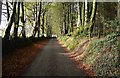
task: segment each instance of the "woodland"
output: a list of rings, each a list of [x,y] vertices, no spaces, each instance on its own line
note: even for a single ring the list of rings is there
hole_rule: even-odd
[[[119,56],[120,52],[120,3],[118,2],[96,2],[96,0],[92,0],[92,2],[88,2],[88,0],[84,0],[84,2],[21,2],[15,1],[17,2],[11,2],[8,0],[4,1],[0,1],[0,10],[1,8],[0,14],[2,17],[4,16],[7,22],[4,27],[2,23],[1,24],[1,26],[5,29],[1,29],[2,33],[2,52],[3,58],[10,54],[17,49],[21,49],[31,44],[39,41],[43,41],[45,39],[55,38],[61,43],[63,47],[65,47],[70,51],[68,56],[78,62],[81,62],[83,66],[87,69],[89,69],[96,73],[94,74],[97,76],[120,76],[120,66],[119,62],[120,58]],[[0,19],[0,23],[3,20],[1,19]]]

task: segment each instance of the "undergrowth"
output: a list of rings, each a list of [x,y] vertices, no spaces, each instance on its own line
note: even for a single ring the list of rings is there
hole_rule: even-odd
[[[97,39],[95,38],[91,39],[91,40],[86,48],[83,48],[86,50],[83,52],[83,56],[82,53],[79,57],[79,60],[83,62],[83,64],[89,65],[90,66],[89,68],[94,71],[97,76],[120,76],[120,65],[118,61],[120,58],[119,59],[120,47],[120,38],[118,34],[114,33],[112,34],[110,34],[103,38]],[[69,50],[73,51],[76,47],[82,45],[85,39],[86,41],[86,39],[81,37],[77,37],[79,38],[75,37],[62,36],[58,38],[61,42],[65,44],[64,46],[66,46]],[[82,44],[79,44],[80,43]]]
[[[87,64],[90,64],[91,65],[91,69],[95,72],[96,72],[97,75],[102,76],[116,76],[120,75],[119,71],[120,73],[119,66],[120,68],[118,60],[119,59],[119,55],[118,55],[120,51],[119,50],[118,43],[119,43],[118,41],[120,40],[117,40],[117,35],[115,34],[110,34],[112,35],[107,35],[105,38],[91,41],[91,43],[89,45],[88,49],[85,51],[88,52],[86,56],[84,58],[83,62]]]

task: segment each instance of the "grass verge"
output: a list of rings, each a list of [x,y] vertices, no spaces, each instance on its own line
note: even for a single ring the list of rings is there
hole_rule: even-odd
[[[66,41],[64,38],[64,36],[63,36],[59,38],[58,39],[63,43],[65,43],[65,46],[71,51],[71,54],[68,56],[78,63],[80,68],[84,68],[86,71],[87,69],[93,71],[94,74],[90,74],[92,75],[99,76],[120,76],[120,66],[119,61],[120,57],[119,59],[120,47],[120,37],[113,33],[114,34],[107,35],[106,37],[98,39],[99,38],[92,38],[87,44],[86,42],[87,46],[80,46],[83,45],[84,41],[88,40],[86,39],[88,38],[75,38],[71,40],[70,41],[71,37],[68,37]],[[76,48],[77,47],[80,49],[77,49],[78,51],[75,50]],[[83,50],[82,54],[81,52],[80,54],[81,50]],[[72,49],[70,49],[68,48],[72,47]],[[74,41],[76,41],[76,45],[75,43]],[[69,44],[73,44],[73,46],[71,45]],[[72,52],[75,51],[77,52]],[[68,42],[70,43],[67,43]],[[69,46],[66,46],[67,45]]]

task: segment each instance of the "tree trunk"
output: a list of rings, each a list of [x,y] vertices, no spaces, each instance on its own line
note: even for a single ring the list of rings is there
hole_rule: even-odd
[[[66,13],[64,16],[64,26],[65,30],[64,28],[64,34],[67,34],[67,30],[66,19]]]
[[[35,11],[37,11],[34,5],[33,9],[33,13],[34,21],[38,21],[34,18],[38,18],[36,17],[37,15],[36,14],[37,12]]]
[[[44,22],[45,12],[43,13],[42,24],[42,37],[44,37]]]
[[[66,4],[65,3],[63,4],[64,14],[63,12],[64,16],[64,20],[63,29],[63,33],[64,35],[68,33],[67,28],[66,21],[67,17],[66,15],[66,11],[65,7],[66,9]]]
[[[77,22],[77,28],[81,27],[80,26],[80,15],[81,17],[80,12],[80,2],[78,2],[78,15],[77,19],[78,17]]]
[[[42,5],[41,1],[40,4],[38,5],[40,5],[38,17],[38,38],[40,35],[40,19],[42,6]]]
[[[6,5],[7,11],[7,20],[8,22],[10,17],[9,8],[8,1],[6,1]]]
[[[73,11],[73,4],[71,4],[70,9],[70,16],[71,22],[70,20],[71,24],[71,32],[73,32],[73,13],[72,15]]]
[[[69,32],[73,32],[73,28],[72,30],[73,27],[72,22],[72,3],[70,4],[69,13]]]
[[[52,33],[52,28],[49,24],[49,21],[48,21],[50,18],[50,16],[47,12],[46,17],[46,35],[47,37],[51,37]]]
[[[82,11],[81,15],[82,25],[83,28],[85,19],[84,17],[85,15],[84,9],[85,11],[84,6],[85,3],[83,1],[82,7],[81,11],[82,9],[81,13]]]
[[[70,23],[69,25],[70,21],[69,23],[70,19],[70,14],[69,16],[70,12],[69,8],[70,10],[69,5],[69,3],[67,7],[68,11],[67,9],[68,13],[67,11],[67,30],[69,34],[70,30]]]
[[[40,35],[40,19],[41,13],[42,3],[40,2],[39,6],[40,4],[39,9],[39,13],[37,18],[36,16],[37,21],[36,19],[35,27],[33,31],[33,36],[34,38],[36,34],[38,31],[38,38]]]
[[[0,24],[1,26],[1,21],[2,9],[2,1],[0,1]]]
[[[36,22],[37,20],[37,1],[36,4],[36,12],[35,10],[36,14]]]
[[[16,1],[15,3],[14,1],[12,14],[9,21],[8,26],[6,30],[4,38],[7,39],[9,39],[10,33],[11,28],[15,18],[16,6]]]
[[[84,23],[86,27],[87,21],[87,13],[88,15],[87,10],[88,12],[87,7],[87,0],[85,0],[85,23]]]
[[[25,27],[25,22],[24,17],[25,19],[24,14],[24,6],[23,2],[21,2],[22,12],[22,16],[21,21],[23,25],[22,28],[22,37],[25,38],[26,38]]]
[[[16,15],[17,20],[15,21],[14,34],[14,38],[17,38],[18,36],[18,32],[19,22],[20,10],[20,2],[18,2],[18,11]]]
[[[96,11],[97,7],[96,9],[96,0],[93,0],[93,5],[92,12],[89,23],[89,38],[91,38],[91,34],[93,29],[94,22]]]

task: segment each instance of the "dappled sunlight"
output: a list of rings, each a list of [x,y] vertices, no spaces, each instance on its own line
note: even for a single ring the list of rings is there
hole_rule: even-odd
[[[39,57],[39,51],[43,51],[43,57],[41,53],[41,59],[36,60],[42,62],[44,69],[41,66],[41,68],[44,72],[40,70],[36,70],[37,67],[34,67],[38,65],[40,68],[40,63],[38,64],[39,63],[34,64],[33,68],[33,70],[38,71],[37,74],[40,72],[45,74],[50,75],[61,75],[61,73],[66,74],[61,71],[67,72],[65,71],[67,71],[71,73],[72,72],[75,74],[84,75],[81,71],[81,73],[73,72],[76,69],[72,65],[73,61],[79,70],[85,71],[88,75],[93,76],[119,76],[120,72],[119,68],[120,66],[118,62],[119,58],[120,46],[120,2],[113,2],[117,0],[114,0],[109,2],[109,0],[104,2],[103,1],[99,2],[96,2],[99,0],[83,0],[84,2],[79,1],[63,2],[49,2],[43,2],[38,0],[34,2],[13,1],[7,0],[6,1],[2,0],[1,2],[0,0],[0,34],[2,37],[2,50],[3,60],[2,58],[3,64],[3,76],[16,76],[21,75],[28,66],[33,60],[33,59],[37,57],[38,54]],[[29,71],[33,73],[29,75],[31,75],[36,73],[37,72]],[[71,71],[66,70],[71,68],[74,70],[70,69],[73,71]],[[70,60],[72,63],[68,64]],[[51,41],[48,43],[49,39]],[[64,65],[65,67],[67,69],[64,69]],[[63,58],[66,57],[68,58]],[[69,64],[68,66],[66,65]],[[63,65],[62,67],[60,66]],[[50,67],[53,66],[55,67]]]
[[[57,53],[60,55],[69,55],[66,53]]]
[[[77,68],[84,69],[82,70],[87,71],[85,72],[89,74],[87,75],[96,76],[100,73],[101,69],[102,70],[101,75],[102,73],[102,76],[104,71],[106,75],[107,73],[109,76],[113,75],[113,73],[117,75],[118,73],[119,75],[118,67],[113,66],[115,65],[119,66],[117,65],[118,61],[118,50],[117,45],[114,44],[118,44],[118,39],[119,41],[118,37],[114,37],[115,36],[117,35],[114,34],[110,34],[112,35],[108,35],[107,37],[99,39],[95,37],[96,38],[93,38],[89,41],[88,41],[83,38],[83,42],[78,42],[82,44],[78,44],[76,45],[77,47],[76,49],[75,47],[73,51],[69,51],[69,54],[67,51],[68,55],[67,56],[76,63]],[[63,40],[65,39],[61,40],[64,44],[65,43],[67,42]],[[80,41],[82,41],[82,39],[80,38],[81,40],[77,39]],[[109,39],[108,42],[105,40]],[[67,49],[70,45],[66,47]],[[113,41],[111,40],[112,38],[113,37]]]

